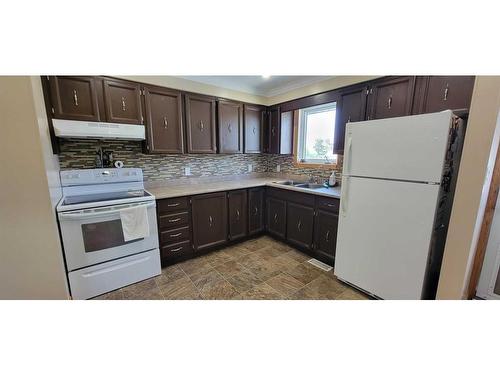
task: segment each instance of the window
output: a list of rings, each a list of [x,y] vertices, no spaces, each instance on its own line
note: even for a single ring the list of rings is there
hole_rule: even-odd
[[[298,146],[298,153],[297,158],[299,162],[304,163],[324,164],[327,163],[336,163],[338,156],[333,154],[333,148],[335,124],[336,112],[336,103],[329,103],[322,105],[301,109],[299,113]]]

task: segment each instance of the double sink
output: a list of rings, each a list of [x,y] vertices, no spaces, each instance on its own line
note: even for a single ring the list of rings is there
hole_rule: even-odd
[[[291,186],[299,188],[308,189],[316,189],[323,188],[326,186],[322,184],[310,183],[298,182],[296,181],[289,180],[285,181],[275,182],[280,185],[282,185]]]

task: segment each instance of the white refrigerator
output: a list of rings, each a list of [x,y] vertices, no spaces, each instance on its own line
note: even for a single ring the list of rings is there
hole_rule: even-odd
[[[386,299],[410,299],[433,298],[437,284],[451,206],[463,139],[463,122],[450,111],[436,113],[352,123],[347,123],[346,132],[338,233],[334,274],[340,279],[379,298]]]

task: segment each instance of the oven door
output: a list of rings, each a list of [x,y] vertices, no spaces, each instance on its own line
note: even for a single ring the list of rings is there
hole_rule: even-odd
[[[158,248],[158,238],[156,216],[155,201],[149,201],[131,204],[126,204],[64,212],[58,213],[61,233],[68,271],[74,270],[111,260],[153,249]],[[120,216],[120,211],[126,208],[145,205],[147,209],[150,236],[126,242],[124,239]]]

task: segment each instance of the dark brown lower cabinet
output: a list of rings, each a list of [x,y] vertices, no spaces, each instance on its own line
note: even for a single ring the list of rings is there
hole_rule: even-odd
[[[329,212],[322,210],[317,210],[314,223],[314,230],[315,234],[314,245],[314,251],[322,258],[326,258],[331,265],[333,263],[335,256],[338,223],[338,214],[333,212]]]
[[[248,190],[248,231],[250,235],[253,234],[258,233],[264,230],[264,196],[265,190],[262,188],[254,188]]]
[[[225,243],[228,235],[227,230],[227,200],[225,191],[220,193],[205,194],[192,197],[192,206],[193,246],[195,251]]]
[[[230,191],[228,194],[228,203],[229,225],[229,240],[234,240],[245,237],[247,234],[247,190],[238,190],[236,191]]]
[[[279,237],[284,239],[286,236],[286,201],[274,198],[267,198],[266,204],[267,208],[267,230],[272,234]]]
[[[288,241],[300,247],[303,247],[307,249],[312,249],[313,239],[314,211],[313,207],[301,205],[296,203],[288,202],[287,207],[287,235],[286,237]]]

